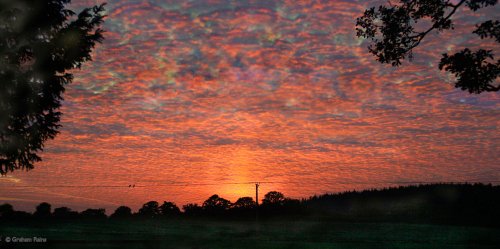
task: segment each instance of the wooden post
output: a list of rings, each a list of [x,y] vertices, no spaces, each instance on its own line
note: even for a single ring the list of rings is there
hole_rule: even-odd
[[[256,203],[257,209],[259,205],[258,192],[258,188],[260,184],[259,183],[255,183],[256,191],[256,201],[255,199]]]
[[[255,196],[256,198],[255,203],[256,201],[256,205],[255,216],[256,214],[255,230],[258,235],[259,233],[259,204],[258,189],[260,184],[257,181],[255,184],[256,196]]]

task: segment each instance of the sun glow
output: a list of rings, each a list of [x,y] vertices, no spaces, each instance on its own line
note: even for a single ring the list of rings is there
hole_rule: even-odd
[[[220,182],[222,186],[218,187],[221,196],[228,198],[234,201],[239,197],[252,196],[254,190],[251,185],[252,181],[255,181],[255,171],[256,155],[249,148],[243,147],[237,147],[235,148],[227,148],[227,156],[224,158],[228,160],[224,162],[227,168],[229,173],[227,177]],[[214,191],[218,191],[215,188]]]

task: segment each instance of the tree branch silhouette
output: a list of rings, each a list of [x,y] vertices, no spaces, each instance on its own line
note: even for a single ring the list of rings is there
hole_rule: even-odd
[[[452,17],[461,6],[465,5],[474,11],[484,7],[496,5],[497,0],[462,0],[455,4],[450,1],[438,0],[400,0],[398,5],[389,1],[389,6],[374,7],[367,9],[361,17],[357,18],[356,26],[357,36],[368,39],[372,42],[368,47],[369,52],[376,56],[379,62],[390,64],[396,67],[401,65],[401,61],[407,58],[411,61],[413,57],[413,49],[420,45],[423,40],[430,32],[448,30],[454,28]],[[453,73],[457,77],[456,87],[478,94],[484,91],[499,91],[499,87],[492,84],[500,74],[500,59],[495,62],[493,52],[489,50],[480,49],[474,53],[468,49],[451,56],[444,54],[439,66],[440,69]],[[490,20],[476,26],[475,34],[479,35],[481,39],[490,38],[495,38],[497,43],[500,43],[500,25],[498,21]],[[433,24],[424,31],[416,31],[415,27],[418,22],[424,20],[429,20]]]
[[[68,70],[80,68],[83,63],[91,60],[91,52],[95,45],[103,40],[103,31],[100,27],[104,18],[104,4],[85,9],[77,15],[72,11],[64,8],[71,0],[32,1],[24,0],[16,1],[0,1],[0,157],[0,175],[18,169],[32,169],[35,162],[41,161],[41,157],[37,154],[42,150],[46,141],[55,137],[60,127],[61,112],[59,110],[66,85],[72,82],[74,76]]]

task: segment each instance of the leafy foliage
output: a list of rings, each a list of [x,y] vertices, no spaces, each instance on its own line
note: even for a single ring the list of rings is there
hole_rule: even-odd
[[[413,51],[430,32],[435,30],[439,32],[455,28],[451,18],[461,6],[465,5],[473,11],[497,4],[497,0],[461,0],[455,4],[448,0],[399,0],[398,4],[393,4],[389,1],[389,6],[382,5],[377,8],[373,7],[365,11],[363,16],[357,18],[357,36],[365,38],[372,42],[368,47],[369,52],[376,56],[378,61],[396,66],[401,65],[401,61],[407,58],[411,60],[413,56]],[[480,93],[484,91],[500,91],[500,86],[493,85],[494,81],[500,74],[500,59],[495,63],[492,51],[481,50],[472,53],[467,49],[453,55],[443,55],[439,68],[454,73],[457,78],[456,87],[474,93]],[[500,43],[500,23],[496,20],[489,20],[478,25],[474,33],[483,38],[494,38]],[[421,31],[416,30],[417,23],[428,20],[432,24],[428,29]]]
[[[0,158],[0,173],[4,174],[15,169],[32,169],[34,163],[42,159],[36,154],[44,148],[44,142],[55,137],[58,131],[61,114],[59,110],[65,86],[73,80],[73,75],[68,71],[80,67],[85,62],[91,60],[91,52],[95,45],[103,40],[103,30],[99,28],[103,21],[104,15],[104,5],[87,8],[77,15],[72,11],[64,8],[71,0],[53,0],[43,1],[15,0],[17,1],[0,0]]]
[[[217,213],[221,213],[227,210],[229,210],[232,204],[229,200],[222,198],[217,195],[213,195],[210,197],[203,203],[202,208],[207,212],[217,214]]]
[[[273,191],[266,193],[262,202],[263,205],[283,205],[283,204],[285,201],[286,200],[284,194],[283,194],[280,192],[274,191]]]
[[[399,222],[474,225],[500,227],[500,186],[486,185],[478,183],[474,184],[448,184],[438,183],[422,185],[405,186],[359,191],[352,191],[314,196],[302,200],[287,198],[280,192],[272,191],[266,194],[262,204],[257,207],[251,197],[242,197],[231,206],[229,201],[215,195],[208,198],[202,206],[192,203],[183,206],[183,212],[178,212],[175,204],[171,202],[164,202],[160,207],[156,201],[149,201],[136,213],[132,213],[131,208],[124,206],[118,207],[109,218],[115,220],[124,219],[128,221],[139,220],[195,219],[200,218],[207,222],[209,218],[235,220],[254,220],[257,214],[261,220],[277,218],[294,220],[298,218],[313,219],[326,219],[336,222],[342,221],[355,222]],[[54,208],[54,213],[50,213],[51,205],[47,203],[41,203],[33,214],[15,210],[11,204],[0,205],[0,222],[17,222],[28,225],[32,221],[41,221],[45,223],[51,220],[66,220],[71,222],[79,220],[103,220],[107,217],[104,209],[88,209],[79,213],[67,207]]]
[[[194,216],[199,215],[203,212],[203,208],[197,204],[195,203],[190,203],[183,206],[184,213],[187,215]]]
[[[93,209],[89,208],[81,212],[79,215],[81,218],[90,219],[103,219],[107,218],[106,214],[105,213],[105,209],[99,208],[101,209]]]
[[[252,197],[241,197],[233,204],[233,208],[240,209],[248,209],[255,208],[256,206],[256,202],[254,201]]]
[[[179,208],[177,207],[175,203],[165,201],[159,208],[160,215],[161,214],[167,216],[172,216],[179,215],[181,212]]]
[[[73,219],[78,217],[78,212],[74,211],[67,207],[58,207],[60,208],[55,208],[53,213],[53,217],[57,219]]]
[[[450,56],[444,53],[438,68],[454,73],[457,79],[456,86],[463,90],[467,90],[472,93],[479,93],[483,91],[499,91],[500,86],[494,86],[488,83],[494,81],[500,74],[500,59],[494,64],[486,61],[486,59],[493,59],[493,55],[491,50],[485,50],[481,49],[475,52],[472,52],[467,48],[460,52]]]
[[[142,216],[149,217],[154,217],[160,215],[159,204],[157,201],[150,201],[144,204],[143,204],[142,208],[139,209],[138,214]]]
[[[51,216],[51,206],[50,204],[46,202],[41,202],[36,208],[36,210],[33,215],[36,217],[43,218],[47,218]]]
[[[494,21],[491,20],[484,22],[479,25],[477,25],[477,29],[472,33],[474,33],[480,36],[482,39],[487,38],[495,38],[496,42],[500,43],[500,21],[496,20]]]
[[[131,208],[130,208],[126,206],[119,206],[115,211],[110,217],[111,218],[128,218],[132,216],[132,212]]]

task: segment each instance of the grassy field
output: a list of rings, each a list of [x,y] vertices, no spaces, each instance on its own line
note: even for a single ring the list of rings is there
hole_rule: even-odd
[[[190,249],[261,248],[277,249],[283,248],[309,248],[314,249],[351,248],[355,249],[372,248],[388,249],[395,248],[419,249],[424,248],[500,248],[500,228],[490,228],[392,223],[340,223],[324,221],[263,221],[258,224],[254,222],[236,222],[181,220],[171,220],[133,221],[72,222],[62,222],[55,224],[26,224],[22,225],[0,224],[0,234],[2,238],[0,248],[9,248],[13,246],[25,248],[182,248]],[[48,243],[5,243],[6,236],[27,237],[39,236],[47,238]]]

